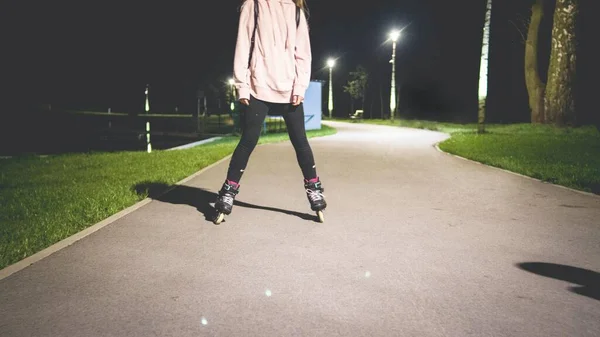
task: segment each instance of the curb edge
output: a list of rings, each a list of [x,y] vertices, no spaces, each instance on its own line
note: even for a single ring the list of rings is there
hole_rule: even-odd
[[[146,205],[150,203],[154,199],[148,197],[108,217],[101,221],[82,230],[38,252],[0,270],[0,280],[2,280],[59,251],[94,233]],[[179,185],[191,180],[211,168],[231,158],[231,154],[207,166],[187,177],[181,180],[160,194],[161,196],[171,191]]]
[[[535,178],[505,169],[493,166],[477,161],[463,157],[444,151],[439,148],[439,144],[444,141],[441,141],[434,144],[433,145],[434,148],[441,153],[450,156],[466,161],[498,170],[514,175],[531,180],[539,182],[543,184],[553,185],[553,186],[564,189],[581,194],[598,198],[600,198],[600,196],[593,193],[588,192],[579,190],[561,185],[548,182]]]

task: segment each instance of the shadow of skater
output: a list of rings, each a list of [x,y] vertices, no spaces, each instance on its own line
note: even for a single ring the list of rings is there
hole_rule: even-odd
[[[146,195],[152,199],[175,204],[185,204],[196,208],[199,212],[203,214],[206,220],[212,222],[217,212],[212,205],[216,200],[217,194],[203,189],[182,185],[170,185],[163,182],[142,182],[133,186],[132,190],[140,196]],[[298,217],[305,220],[312,220],[318,223],[318,218],[310,214],[270,207],[255,205],[235,200],[234,206],[277,212]]]
[[[586,296],[600,301],[600,274],[590,270],[565,265],[549,263],[535,262],[527,262],[525,263],[519,263],[518,267],[524,270],[543,276],[557,279],[571,283],[580,285],[581,286],[569,287],[569,290],[580,295]]]

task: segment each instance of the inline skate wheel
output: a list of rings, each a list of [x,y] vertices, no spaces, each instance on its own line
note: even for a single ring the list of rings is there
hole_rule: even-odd
[[[223,221],[225,216],[224,214],[219,212],[219,214],[218,212],[215,218],[214,221],[215,224],[219,224]]]
[[[324,215],[323,211],[317,211],[317,215],[319,220],[319,222],[323,223],[324,221]]]

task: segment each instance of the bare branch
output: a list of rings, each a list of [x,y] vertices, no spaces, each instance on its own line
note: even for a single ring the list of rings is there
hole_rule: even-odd
[[[517,26],[512,20],[509,20],[510,23],[513,24],[521,36],[522,40],[522,43],[524,43],[526,42],[526,38],[524,34],[522,29]]]

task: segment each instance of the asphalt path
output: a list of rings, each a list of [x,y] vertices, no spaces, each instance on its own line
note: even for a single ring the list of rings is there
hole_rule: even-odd
[[[317,222],[307,200],[293,148],[289,142],[257,146],[244,175],[234,211],[219,226],[211,223],[212,203],[226,173],[227,159],[163,195],[152,195],[154,200],[77,242],[0,281],[0,336],[448,336],[600,336],[600,198],[515,175],[439,152],[433,145],[449,136],[437,132],[372,125],[329,122],[339,130],[336,135],[310,139],[328,203],[324,223]]]

